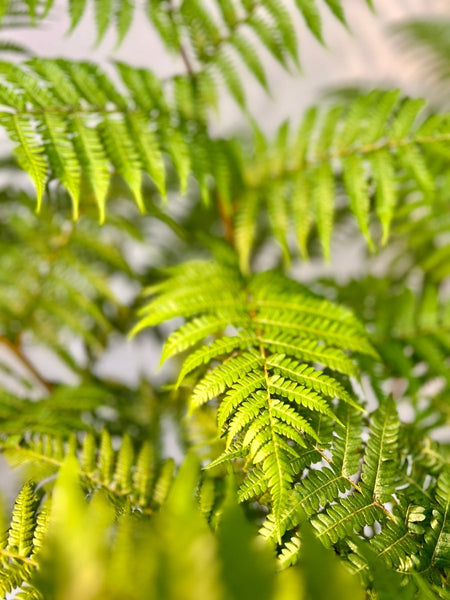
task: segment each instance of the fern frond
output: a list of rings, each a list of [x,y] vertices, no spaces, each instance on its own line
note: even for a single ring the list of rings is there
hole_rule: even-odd
[[[147,442],[135,451],[134,445],[129,436],[124,436],[118,449],[113,449],[110,434],[104,429],[99,441],[92,432],[85,435],[83,441],[79,443],[74,437],[66,441],[61,437],[35,434],[18,441],[15,435],[1,443],[1,451],[12,465],[26,465],[31,474],[40,478],[56,473],[61,469],[67,456],[74,454],[77,458],[79,466],[79,475],[84,485],[91,491],[101,489],[107,493],[113,502],[119,504],[129,503],[132,508],[140,512],[149,513],[162,504],[167,496],[172,482],[174,470],[174,460],[168,459],[161,464],[156,462],[151,445]]]
[[[226,85],[239,104],[246,104],[241,82],[241,76],[230,59],[230,49],[234,50],[240,59],[263,86],[267,85],[265,73],[258,56],[261,46],[265,47],[284,68],[289,68],[291,62],[298,67],[299,61],[297,42],[298,35],[293,25],[291,12],[296,11],[303,16],[308,29],[322,42],[319,13],[317,0],[297,1],[295,8],[286,6],[284,0],[248,2],[241,0],[235,3],[216,0],[211,7],[206,8],[197,0],[185,0],[178,6],[147,0],[144,12],[168,49],[188,57],[190,74],[196,76],[213,71],[222,74]],[[118,48],[129,33],[135,16],[139,14],[139,5],[129,0],[69,0],[70,32],[75,29],[89,8],[94,9],[97,44],[104,39],[106,33],[113,27],[116,31]],[[34,23],[41,20],[53,11],[54,0],[26,2],[20,0],[3,8],[4,25],[10,25],[21,16],[22,24],[26,25],[26,16]],[[346,21],[340,0],[325,0],[324,3],[342,23]],[[250,30],[260,43],[252,42],[245,34]]]
[[[310,518],[320,538],[327,545],[346,544],[355,553],[348,556],[356,571],[361,572],[368,568],[367,560],[359,552],[360,544],[354,542],[356,535],[363,538],[380,559],[392,568],[409,573],[428,567],[443,523],[439,495],[444,497],[444,514],[447,500],[445,488],[443,494],[437,487],[436,498],[423,490],[429,468],[418,469],[418,462],[409,477],[410,466],[405,468],[398,450],[399,422],[392,400],[384,400],[370,418],[370,433],[368,442],[362,442],[361,428],[363,421],[361,414],[348,404],[341,404],[339,415],[343,424],[337,424],[335,433],[323,447],[329,451],[329,455],[317,451],[299,468],[297,480],[287,507],[280,520],[280,531],[283,537],[283,544],[279,550],[280,567],[287,560],[288,564],[296,560],[289,550],[290,540],[305,516]],[[434,534],[429,534],[428,551],[423,544],[422,537],[426,529],[427,510],[416,503],[423,501],[433,505],[435,518]],[[277,541],[276,524],[273,515],[269,515],[259,533],[268,540]],[[366,534],[366,528],[373,529],[371,534]],[[322,456],[322,464],[316,464]]]
[[[306,445],[304,438],[318,439],[313,417],[314,413],[336,418],[329,400],[336,397],[357,407],[356,402],[332,376],[323,373],[322,368],[340,369],[348,375],[354,372],[347,350],[372,354],[372,349],[359,324],[348,311],[316,297],[291,280],[271,273],[259,274],[247,280],[243,279],[235,268],[212,263],[189,263],[171,270],[170,277],[150,290],[156,296],[142,311],[142,318],[133,332],[181,314],[190,319],[169,337],[163,356],[168,356],[194,346],[212,333],[223,333],[231,326],[235,333],[214,339],[189,355],[180,371],[179,384],[190,371],[216,360],[220,363],[200,379],[192,394],[191,408],[196,408],[216,396],[221,400],[217,415],[220,434],[227,437],[227,446],[234,451],[242,449],[264,478],[271,497],[272,507],[277,525],[288,500],[288,490],[293,478],[292,461],[299,458],[298,449]]]
[[[389,399],[384,401],[374,415],[372,420],[371,433],[366,448],[361,478],[363,483],[365,493],[370,493],[375,501],[382,503],[390,499],[395,489],[398,473],[397,469],[398,455],[398,445],[397,447],[400,423],[393,400]]]
[[[39,142],[34,135],[33,129],[27,119],[20,115],[16,114],[11,115],[3,113],[0,117],[0,121],[13,141],[17,143],[15,151],[20,166],[29,174],[35,185],[37,198],[37,207],[40,208],[47,178],[47,167],[45,159],[42,154],[43,149]]]
[[[35,491],[35,485],[29,482],[25,484],[16,499],[12,513],[10,526],[7,535],[0,541],[0,592],[3,596],[28,583],[37,564],[35,557],[40,551],[42,544],[42,537],[43,517],[39,518],[38,507],[39,501]]]
[[[342,187],[348,199],[349,207],[369,245],[373,245],[372,221],[375,213],[382,227],[381,243],[385,244],[389,235],[393,218],[408,182],[415,182],[427,203],[435,197],[434,171],[437,153],[445,154],[450,135],[445,117],[431,117],[424,121],[420,114],[424,104],[422,100],[401,99],[398,92],[375,91],[359,96],[349,104],[333,106],[319,120],[316,109],[308,111],[296,134],[287,137],[283,145],[276,141],[263,152],[255,151],[254,163],[247,161],[241,165],[245,189],[241,192],[234,216],[237,235],[237,248],[240,252],[242,269],[247,272],[249,267],[250,249],[254,243],[257,231],[253,214],[257,205],[261,211],[265,206],[274,236],[283,245],[290,227],[295,228],[301,253],[306,255],[308,238],[314,224],[326,257],[329,253],[337,196]],[[284,221],[286,215],[292,214],[291,226],[284,225],[281,239],[279,222]],[[271,200],[275,188],[277,203]]]
[[[383,503],[391,499],[396,488],[398,473],[398,459],[397,442],[400,424],[393,400],[384,400],[373,416],[371,432],[365,451],[361,477],[360,493],[347,497],[337,504],[329,507],[326,512],[320,514],[313,520],[313,524],[317,529],[320,536],[332,543],[343,537],[351,535],[353,531],[360,530],[366,525],[371,525],[377,518],[382,518],[384,510]]]
[[[19,65],[4,62],[0,64],[0,102],[3,106],[0,122],[16,145],[16,154],[20,165],[31,177],[36,187],[39,209],[47,180],[56,179],[67,189],[72,199],[74,217],[79,215],[79,202],[82,183],[87,183],[99,209],[100,221],[104,221],[106,200],[112,174],[118,174],[127,182],[140,210],[144,210],[141,178],[144,171],[148,174],[160,192],[165,196],[165,167],[162,152],[168,153],[179,176],[181,188],[185,189],[188,175],[194,171],[206,194],[207,176],[211,174],[210,166],[198,160],[201,143],[211,147],[216,143],[199,133],[205,127],[199,113],[185,116],[185,97],[166,102],[162,85],[153,74],[143,69],[135,69],[123,64],[116,65],[122,81],[119,85],[114,84],[105,73],[91,63],[76,63],[61,59],[55,60],[33,59]],[[188,144],[194,136],[198,142],[196,153]],[[186,85],[192,94],[195,90],[195,86],[186,80]],[[192,100],[197,104],[202,101],[195,93]]]
[[[40,344],[56,352],[70,370],[79,371],[81,367],[61,342],[63,336],[69,332],[80,339],[88,350],[97,356],[107,342],[107,337],[113,328],[121,329],[120,322],[128,310],[117,298],[107,280],[108,274],[119,273],[126,277],[133,278],[129,265],[123,258],[121,246],[111,238],[111,233],[120,231],[128,239],[140,233],[131,222],[127,224],[128,234],[121,219],[112,219],[109,231],[99,236],[95,219],[86,217],[81,224],[73,226],[61,217],[56,217],[46,208],[39,218],[33,213],[32,206],[33,201],[24,195],[4,197],[0,207],[0,215],[4,225],[0,234],[0,343],[18,357],[26,357],[27,340],[31,337],[38,339]],[[59,146],[58,152],[63,159],[64,147]],[[36,226],[40,229],[41,237],[35,237]],[[20,282],[13,277],[15,273],[21,273]],[[105,309],[112,315],[109,319],[105,316]],[[66,173],[71,164],[66,164]],[[31,372],[31,381],[36,375]]]
[[[403,458],[398,446],[399,422],[392,400],[384,400],[370,418],[369,440],[365,443],[361,438],[361,416],[351,406],[341,405],[345,412],[339,413],[344,425],[337,425],[336,434],[326,446],[330,453],[322,465],[300,471],[288,506],[280,521],[283,544],[279,550],[280,567],[291,564],[297,560],[290,541],[298,535],[297,530],[305,515],[309,517],[323,543],[337,547],[340,553],[346,554],[353,570],[367,578],[372,567],[369,557],[372,551],[378,558],[379,564],[406,574],[414,590],[419,577],[425,576],[420,589],[427,589],[432,583],[439,598],[448,583],[445,571],[448,564],[448,465],[444,460],[431,468],[437,471],[431,476],[429,460],[418,456]],[[273,515],[269,515],[260,532],[268,540],[277,541],[277,534]],[[403,452],[406,441],[403,436]]]
[[[366,525],[371,525],[378,519],[383,519],[383,509],[373,501],[361,495],[353,495],[330,507],[327,512],[321,513],[313,520],[313,524],[317,531],[320,539],[326,544],[330,546],[339,540],[353,535],[358,531],[362,531]]]
[[[291,12],[296,8],[286,6],[282,0],[249,3],[242,1],[234,3],[217,0],[211,11],[207,10],[198,0],[184,0],[178,14],[169,8],[167,15],[152,2],[150,15],[169,49],[182,51],[192,59],[191,69],[220,72],[228,88],[239,104],[244,105],[245,99],[241,83],[241,76],[232,64],[229,51],[231,47],[263,87],[266,87],[266,75],[258,57],[260,45],[265,47],[282,67],[289,68],[291,62],[298,67],[299,61],[297,42],[297,33],[294,28]],[[316,0],[305,2],[296,2],[297,11],[304,16],[307,26],[313,33],[317,33],[317,20],[309,18],[312,13],[318,14]],[[341,22],[346,22],[339,2],[325,2],[334,13],[339,15]],[[246,34],[250,31],[258,40],[258,45]]]
[[[359,447],[362,424],[362,417],[360,411],[346,404],[339,406],[340,421],[336,425],[336,436],[331,438],[331,460],[319,469],[310,468],[312,463],[323,460],[323,455],[318,447],[314,446],[303,454],[302,463],[297,467],[300,475],[304,470],[306,474],[296,484],[290,497],[289,503],[280,520],[280,528],[282,536],[297,527],[300,518],[304,515],[310,517],[314,515],[321,509],[335,502],[340,495],[348,494],[350,490],[360,490],[359,486],[351,478],[358,473],[360,464],[361,452]],[[261,536],[269,540],[276,540],[274,516],[268,515],[260,531]],[[285,560],[284,549],[284,543],[279,560]]]

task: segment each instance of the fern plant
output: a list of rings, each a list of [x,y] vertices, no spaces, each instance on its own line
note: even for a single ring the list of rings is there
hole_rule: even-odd
[[[0,193],[0,452],[15,473],[5,470],[5,510],[0,511],[0,596],[37,600],[152,598],[211,600],[321,600],[345,597],[378,600],[449,599],[450,575],[449,351],[450,347],[448,178],[450,115],[396,89],[335,94],[268,135],[255,117],[247,82],[256,81],[277,102],[268,74],[275,67],[299,76],[299,21],[319,43],[326,44],[326,10],[349,29],[342,0],[233,0],[199,1],[70,0],[66,6],[53,1],[0,2],[0,28],[13,38],[15,27],[43,27],[63,10],[71,31],[90,18],[100,45],[113,31],[118,48],[131,34],[136,19],[143,19],[173,59],[173,72],[161,79],[156,63],[140,67],[116,60],[110,64],[33,56],[14,42],[0,43],[0,125],[10,144],[0,163],[4,176]],[[433,36],[430,23],[396,27],[419,39],[436,57],[436,77],[444,88],[448,83],[444,35]],[[337,244],[350,256],[354,238],[360,240],[360,273],[351,280],[304,268],[336,259]],[[215,120],[226,95],[234,101],[247,126],[240,133],[216,134]]]

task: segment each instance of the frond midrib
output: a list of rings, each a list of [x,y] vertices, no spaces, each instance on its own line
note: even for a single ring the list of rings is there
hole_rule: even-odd
[[[9,551],[5,548],[0,547],[0,556],[2,556],[9,560],[18,561],[22,563],[36,568],[39,566],[38,562],[31,558],[27,556],[25,556]]]
[[[148,506],[142,504],[133,499],[133,495],[127,491],[119,490],[111,484],[98,478],[94,473],[90,473],[84,470],[79,463],[78,471],[81,478],[86,480],[95,486],[100,487],[114,496],[118,498],[126,498],[131,505],[148,514],[153,514],[153,510]],[[50,464],[59,470],[64,466],[64,459],[58,459],[40,452],[35,449],[25,448],[19,445],[5,445],[0,447],[0,453],[6,453],[10,451],[30,457],[42,463]]]
[[[258,179],[253,176],[254,171],[259,169],[260,165],[257,161],[245,170],[243,174],[246,185],[251,189],[259,189],[267,186],[268,182],[280,182],[294,177],[300,172],[315,168],[349,156],[368,156],[382,150],[394,150],[398,148],[416,145],[426,146],[428,144],[450,141],[450,133],[438,133],[433,135],[425,135],[414,137],[408,136],[393,140],[385,139],[372,144],[366,144],[339,149],[328,153],[325,153],[313,159],[306,159],[294,165],[286,167],[275,173],[270,173],[270,168],[264,172],[269,174]],[[268,160],[263,158],[261,162],[264,164]]]
[[[274,418],[272,412],[271,396],[270,387],[271,386],[266,354],[259,328],[256,325],[255,332],[257,337],[260,355],[263,362],[262,366],[263,368],[266,391],[267,406],[268,410],[270,426],[271,436],[277,467],[279,492],[280,495],[285,483],[284,478],[284,472],[280,458],[280,451],[277,440],[278,438],[277,434],[274,430]],[[277,534],[280,542],[281,538],[279,526],[279,514],[280,508],[279,506],[275,513],[277,528]],[[250,310],[249,313],[251,320],[256,324],[254,311]]]

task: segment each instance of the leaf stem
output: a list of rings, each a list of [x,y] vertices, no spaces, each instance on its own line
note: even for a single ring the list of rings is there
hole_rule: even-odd
[[[0,549],[0,555],[15,561],[20,561],[29,565],[36,568],[39,566],[37,562],[31,558],[19,555],[20,554],[13,553],[5,549],[1,548]]]
[[[48,392],[52,392],[53,386],[50,382],[46,380],[29,359],[24,353],[21,347],[20,340],[20,336],[17,342],[13,342],[8,338],[6,336],[0,335],[0,344],[5,345],[21,363],[32,375],[46,390]]]

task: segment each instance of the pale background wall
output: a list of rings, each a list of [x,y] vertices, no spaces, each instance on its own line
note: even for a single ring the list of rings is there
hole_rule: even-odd
[[[296,24],[301,32],[300,43],[303,71],[303,76],[294,78],[285,72],[267,55],[268,79],[275,98],[268,98],[252,79],[247,87],[250,109],[265,131],[270,133],[287,117],[298,120],[304,109],[319,97],[323,89],[364,80],[375,85],[400,86],[408,93],[421,95],[425,93],[413,61],[399,51],[388,32],[389,26],[397,21],[416,17],[446,15],[450,17],[450,0],[374,0],[379,15],[373,16],[363,0],[344,0],[345,11],[348,17],[352,34],[348,33],[324,8],[324,38],[328,43],[328,48],[321,47],[304,26],[299,17],[295,16]],[[86,14],[81,24],[71,36],[65,36],[68,26],[66,1],[60,0],[46,25],[35,30],[16,30],[6,37],[25,44],[39,56],[61,56],[77,59],[95,60],[108,68],[108,60],[112,58],[151,68],[159,75],[165,76],[182,69],[182,64],[168,55],[143,16],[136,17],[132,29],[118,51],[114,50],[115,36],[112,30],[99,47],[94,48],[95,36],[91,12]],[[160,353],[146,338],[129,343],[120,342],[113,345],[100,366],[104,373],[110,373],[134,383],[144,371],[149,375],[155,372]],[[354,247],[339,247],[330,266],[321,270],[325,273],[343,274],[347,276],[361,268],[358,256],[358,241]],[[237,131],[246,123],[232,100],[224,94],[220,115],[214,125],[217,132]],[[0,489],[11,490],[11,479],[0,462]],[[48,363],[48,357],[35,347],[31,357],[38,363]]]

